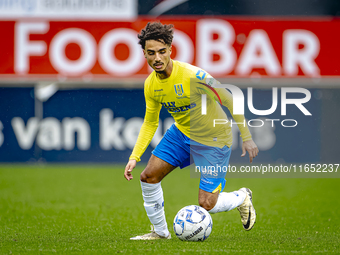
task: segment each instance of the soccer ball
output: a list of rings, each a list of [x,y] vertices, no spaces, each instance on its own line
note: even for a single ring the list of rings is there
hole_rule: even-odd
[[[176,235],[180,240],[187,241],[203,241],[208,238],[212,230],[212,226],[213,224],[212,219],[209,213],[203,208],[199,206],[194,205],[190,205],[183,208],[178,212],[174,219],[173,228],[174,226],[174,231]]]

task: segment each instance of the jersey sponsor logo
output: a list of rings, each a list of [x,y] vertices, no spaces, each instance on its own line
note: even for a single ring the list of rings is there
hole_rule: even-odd
[[[197,71],[196,76],[199,80],[203,80],[205,78],[206,74],[207,73],[202,70],[198,70],[198,73]]]
[[[196,107],[196,103],[193,103],[189,105],[183,106],[179,106],[178,108],[175,104],[175,102],[162,102],[164,103],[160,103],[168,110],[169,113],[174,113],[183,112],[193,108]]]
[[[162,102],[161,104],[167,109],[171,107],[176,107],[174,100],[173,102]]]
[[[154,90],[154,92],[160,92],[164,90],[162,89],[157,89],[159,90]]]
[[[174,86],[176,94],[176,95],[180,96],[179,97],[183,95],[184,92],[182,84],[175,84]]]

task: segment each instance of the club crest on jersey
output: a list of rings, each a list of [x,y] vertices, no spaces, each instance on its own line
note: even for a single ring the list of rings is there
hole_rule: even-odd
[[[177,96],[181,96],[185,93],[184,92],[182,84],[176,84],[174,85],[175,91]]]
[[[203,80],[205,78],[206,74],[207,73],[201,70],[198,70],[197,74],[196,72],[196,76],[199,80]]]

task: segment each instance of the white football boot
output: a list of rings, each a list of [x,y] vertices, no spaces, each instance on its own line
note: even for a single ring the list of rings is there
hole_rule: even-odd
[[[246,188],[241,188],[239,191],[246,193],[246,197],[243,203],[239,206],[237,208],[240,213],[241,219],[244,229],[248,231],[252,229],[256,221],[256,214],[252,201],[252,192],[250,189]]]
[[[130,240],[149,240],[166,239],[171,239],[171,234],[169,233],[170,234],[166,237],[158,235],[155,231],[153,225],[151,225],[151,233],[145,234],[141,236],[138,236],[130,238]]]

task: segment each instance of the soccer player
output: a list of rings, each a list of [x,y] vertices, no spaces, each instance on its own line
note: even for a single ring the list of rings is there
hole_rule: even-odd
[[[170,59],[173,34],[173,25],[164,25],[156,21],[155,23],[148,23],[138,36],[140,44],[148,63],[154,70],[145,81],[144,91],[146,103],[146,114],[137,141],[125,169],[124,176],[128,181],[133,178],[132,171],[151,141],[158,126],[160,107],[164,106],[171,114],[176,122],[167,131],[162,139],[153,152],[146,167],[140,176],[140,180],[145,210],[153,226],[151,233],[131,238],[133,240],[144,240],[167,239],[171,238],[167,225],[164,212],[164,201],[161,183],[162,179],[179,165],[182,169],[190,164],[192,158],[196,166],[204,167],[219,166],[228,166],[231,151],[232,137],[230,124],[218,125],[213,126],[213,119],[228,119],[218,101],[227,107],[233,113],[232,95],[225,88],[213,89],[210,85],[218,82],[203,70],[189,64]],[[252,193],[250,189],[244,188],[230,193],[222,192],[226,183],[225,176],[226,172],[218,172],[217,177],[206,171],[201,173],[198,198],[199,205],[211,213],[217,213],[231,210],[237,207],[240,213],[244,229],[249,231],[253,227],[256,217],[255,209],[252,203]],[[258,149],[252,138],[247,126],[242,124],[238,124],[243,142],[242,149],[244,157],[249,152],[250,163],[258,154]],[[210,114],[202,114],[201,108],[202,94],[207,94],[207,90],[214,91],[214,97],[206,97],[206,106]],[[244,123],[244,115],[233,115],[234,120],[238,123]],[[214,99],[217,95],[219,100]]]

